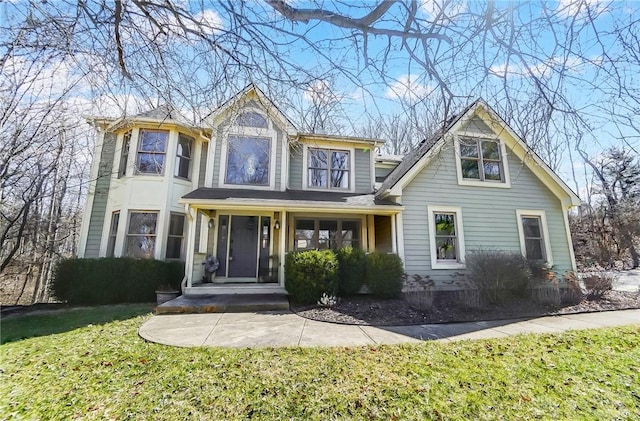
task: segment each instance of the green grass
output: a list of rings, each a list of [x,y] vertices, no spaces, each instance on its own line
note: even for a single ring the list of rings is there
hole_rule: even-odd
[[[15,341],[0,346],[0,415],[10,419],[247,419],[550,419],[639,419],[640,412],[640,327],[636,326],[565,333],[561,335],[535,335],[469,342],[445,343],[427,342],[415,345],[328,349],[270,348],[261,349],[175,348],[144,342],[135,332],[148,314],[124,320],[127,311],[136,314],[140,309],[135,306],[123,306],[113,312],[114,321],[102,324],[95,323],[61,333]],[[8,319],[5,324],[18,323],[18,319]],[[75,311],[91,313],[95,308]],[[48,316],[38,316],[43,323]]]

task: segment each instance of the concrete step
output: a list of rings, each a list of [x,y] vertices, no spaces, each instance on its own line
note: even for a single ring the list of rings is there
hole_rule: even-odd
[[[239,312],[271,311],[278,310],[289,310],[289,302],[286,294],[221,294],[219,295],[184,295],[164,303],[156,307],[156,314],[177,314],[200,313]]]

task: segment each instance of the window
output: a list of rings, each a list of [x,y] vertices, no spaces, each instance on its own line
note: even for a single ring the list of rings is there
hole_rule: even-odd
[[[462,174],[463,179],[467,179],[485,181],[495,181],[500,182],[504,181],[500,145],[499,141],[475,139],[464,139],[460,141],[460,155]]]
[[[194,142],[194,138],[181,134],[179,134],[174,174],[177,177],[186,179],[190,179],[190,170],[192,147]]]
[[[164,165],[169,131],[140,130],[138,145],[136,168],[138,174],[153,174],[162,175],[164,172]]]
[[[140,258],[154,258],[156,238],[157,212],[131,212],[130,214],[126,245],[125,246],[125,255],[129,257]]]
[[[545,263],[552,264],[550,245],[545,212],[537,210],[517,210],[518,227],[520,239],[521,251],[523,255],[529,260],[547,262]]]
[[[296,250],[321,249],[336,249],[349,246],[356,248],[360,248],[360,225],[359,221],[351,220],[335,220],[313,219],[296,219],[295,242],[294,246]]]
[[[465,137],[456,137],[454,142],[456,155],[455,164],[456,164],[458,185],[469,186],[478,186],[492,188],[511,188],[505,144],[497,139],[490,139],[479,137],[475,138]]]
[[[252,111],[247,111],[240,114],[236,119],[236,125],[241,126],[259,128],[268,128],[268,123],[266,119],[260,114],[256,112]]]
[[[308,187],[317,188],[340,189],[350,189],[350,153],[346,151],[323,149],[310,149],[308,151],[308,178],[307,183]]]
[[[269,185],[270,155],[270,139],[257,137],[229,136],[228,142],[225,183],[239,185],[255,185],[262,186]]]
[[[428,209],[430,244],[431,262],[433,269],[447,269],[464,268],[464,239],[462,225],[462,217],[461,208],[451,207],[430,206]]]
[[[118,179],[126,175],[126,171],[128,158],[130,147],[131,131],[127,131],[123,136],[123,139],[121,153],[118,174]]]
[[[118,229],[120,212],[118,211],[112,213],[111,222],[107,247],[106,257],[114,257],[115,251],[115,245],[117,234]]]
[[[182,256],[182,251],[184,235],[185,217],[181,214],[176,214],[172,213],[170,217],[169,231],[167,239],[166,258],[169,259],[180,259]]]

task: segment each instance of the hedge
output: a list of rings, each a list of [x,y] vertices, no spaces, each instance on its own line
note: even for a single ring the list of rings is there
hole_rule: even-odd
[[[324,292],[330,295],[336,295],[338,291],[338,261],[333,251],[329,250],[308,250],[289,253],[286,257],[285,264],[285,287],[292,301],[299,304],[316,304]]]
[[[396,298],[400,296],[403,284],[403,275],[404,273],[402,260],[396,254],[387,254],[378,252],[374,252],[367,255],[366,274],[366,284],[371,293],[376,297],[385,298]]]
[[[346,247],[337,250],[335,253],[339,264],[339,292],[340,296],[349,296],[358,293],[364,284],[367,258],[365,252],[361,249]]]
[[[156,299],[155,290],[163,286],[168,286],[179,290],[181,281],[184,275],[184,264],[180,262],[166,262],[157,260],[125,258],[111,258],[89,259],[72,258],[60,261],[55,267],[50,287],[52,296],[59,300],[70,304],[83,305],[110,304],[140,302],[152,302]]]

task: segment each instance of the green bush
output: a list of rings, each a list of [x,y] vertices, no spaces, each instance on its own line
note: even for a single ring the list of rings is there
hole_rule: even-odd
[[[367,255],[366,264],[366,284],[371,293],[376,297],[385,298],[395,298],[400,296],[403,284],[403,274],[404,274],[402,261],[396,254],[387,254],[378,252],[374,252]]]
[[[73,258],[60,261],[55,267],[50,287],[51,293],[58,300],[72,304],[90,305],[141,302],[155,302],[155,290],[160,286],[167,285],[178,290],[184,274],[184,266],[182,262],[167,262],[146,259],[116,258],[84,259]]]
[[[332,250],[309,250],[289,253],[286,257],[285,264],[285,287],[292,301],[301,304],[314,304],[319,300],[323,293],[330,295],[336,295],[338,288],[338,262],[336,256]]]
[[[491,250],[478,250],[469,254],[466,259],[467,273],[470,279],[481,292],[484,297],[492,304],[499,304],[514,296],[525,297],[528,292],[528,286],[531,275],[528,261],[521,254]]]
[[[356,294],[360,290],[364,283],[366,266],[366,253],[361,249],[349,247],[345,247],[337,250],[336,255],[339,265],[339,292],[340,296],[347,296]]]

